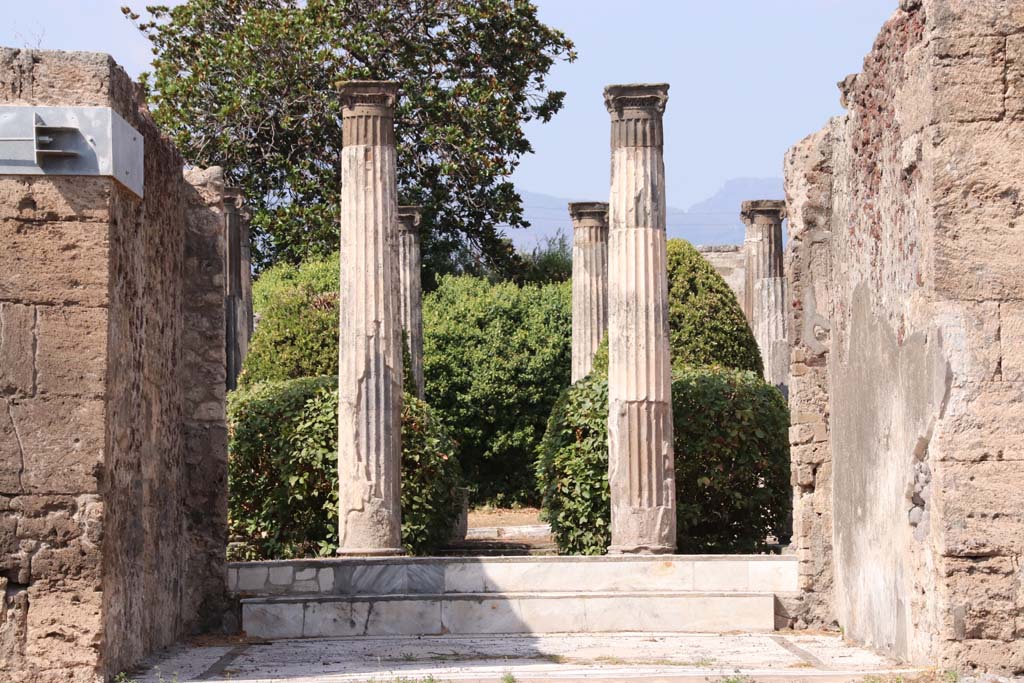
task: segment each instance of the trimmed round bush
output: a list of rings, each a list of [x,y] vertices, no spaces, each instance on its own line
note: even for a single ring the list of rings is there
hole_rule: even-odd
[[[338,254],[324,258],[307,260],[298,266],[285,263],[276,265],[260,274],[253,286],[254,308],[259,318],[239,379],[240,386],[250,386],[261,382],[289,380],[337,373],[338,358],[339,280]]]
[[[719,365],[763,374],[763,364],[757,344],[733,291],[715,269],[690,243],[680,239],[672,239],[667,241],[667,265],[669,285],[669,329],[673,363],[691,365]]]
[[[780,393],[752,372],[719,367],[682,366],[674,368],[672,386],[677,517],[677,544],[679,553],[727,553],[764,551],[767,536],[787,534],[790,508],[788,434],[789,412]],[[571,554],[604,554],[610,542],[610,516],[607,435],[608,389],[606,368],[595,368],[595,372],[572,386],[558,402],[539,450],[537,472],[544,501],[544,518],[549,522],[560,551]]]
[[[424,302],[424,370],[428,403],[441,408],[440,413],[458,447],[458,455],[474,502],[489,502],[501,505],[539,503],[533,466],[534,454],[560,390],[569,385],[571,360],[571,288],[569,283],[518,286],[508,282],[495,284],[469,276],[446,276]]]
[[[337,377],[326,376],[260,384],[229,395],[229,509],[230,557],[234,560],[277,559],[335,555],[338,541],[337,409]],[[403,399],[402,428],[402,543],[411,554],[429,554],[447,541],[461,511],[461,474],[452,443],[441,424],[427,404],[406,393]]]

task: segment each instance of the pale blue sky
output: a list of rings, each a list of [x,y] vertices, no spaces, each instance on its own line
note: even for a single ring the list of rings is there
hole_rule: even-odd
[[[575,41],[580,55],[577,63],[556,65],[550,85],[568,92],[565,109],[548,125],[531,125],[528,131],[537,153],[526,158],[514,178],[519,189],[565,197],[603,199],[608,193],[608,117],[602,102],[602,87],[608,83],[665,81],[671,84],[665,143],[668,204],[685,208],[715,192],[726,180],[738,177],[779,177],[784,150],[840,112],[836,82],[858,70],[879,29],[898,4],[892,0],[538,0],[542,20],[565,31]],[[120,13],[120,5],[142,6],[145,0],[0,0],[0,45],[105,51],[110,53],[134,76],[146,68],[150,56],[147,43]]]

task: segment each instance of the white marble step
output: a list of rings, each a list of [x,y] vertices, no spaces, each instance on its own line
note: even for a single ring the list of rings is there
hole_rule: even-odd
[[[237,563],[228,565],[228,591],[240,597],[282,595],[392,595],[468,593],[653,591],[658,592],[698,591],[717,592],[793,593],[798,591],[797,562],[794,556],[764,555],[703,556],[495,557],[389,558],[346,558]]]
[[[248,636],[267,639],[354,636],[405,636],[552,633],[666,632],[689,633],[724,631],[768,632],[774,629],[774,596],[770,593],[720,592],[651,592],[525,593],[455,593],[428,595],[398,595],[270,597],[242,599],[242,627]]]

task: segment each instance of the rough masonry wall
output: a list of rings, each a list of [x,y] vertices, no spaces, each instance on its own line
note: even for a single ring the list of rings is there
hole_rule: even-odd
[[[835,615],[847,636],[907,660],[946,667],[1024,670],[1024,375],[1021,371],[1024,232],[1020,230],[1024,148],[1024,61],[1024,3],[1019,0],[905,0],[880,34],[860,73],[840,84],[848,113],[792,150],[787,161],[787,193],[793,230],[790,256],[794,335],[793,361],[794,465],[799,510],[808,450],[820,443],[831,452]],[[803,527],[798,515],[798,547],[826,547],[822,526]],[[828,587],[827,572],[807,571],[817,591]],[[824,340],[822,355],[808,356],[808,339]],[[817,313],[828,321],[808,334],[808,319]],[[815,480],[814,494],[828,483]]]
[[[790,610],[796,627],[833,627],[836,622],[834,606],[832,535],[832,459],[829,432],[830,414],[827,360],[830,325],[827,317],[830,299],[830,214],[832,177],[830,135],[824,131],[809,137],[793,148],[786,156],[786,192],[788,204],[789,240],[784,271],[787,275],[790,305],[788,326],[791,351],[789,382],[791,476],[793,488],[794,531],[792,541],[799,564],[801,603]]]
[[[105,55],[0,49],[0,103],[57,106],[111,106],[145,136],[146,198],[141,200],[107,177],[0,176],[0,378],[0,669],[13,681],[92,681],[120,670],[199,625],[200,600],[214,606],[224,587],[210,577],[223,572],[224,505],[223,373],[211,372],[203,355],[209,339],[195,337],[192,330],[220,325],[219,353],[223,359],[223,312],[222,245],[215,240],[194,241],[194,233],[209,233],[208,201],[182,181],[180,157],[140,107],[130,79]]]

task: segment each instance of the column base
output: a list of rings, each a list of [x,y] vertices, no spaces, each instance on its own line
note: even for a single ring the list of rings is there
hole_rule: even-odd
[[[340,548],[335,552],[339,556],[355,557],[362,556],[370,557],[387,556],[399,556],[407,554],[404,548]]]
[[[675,546],[661,545],[650,546],[646,545],[613,545],[608,548],[607,555],[656,555],[665,554],[670,555],[675,553]]]

